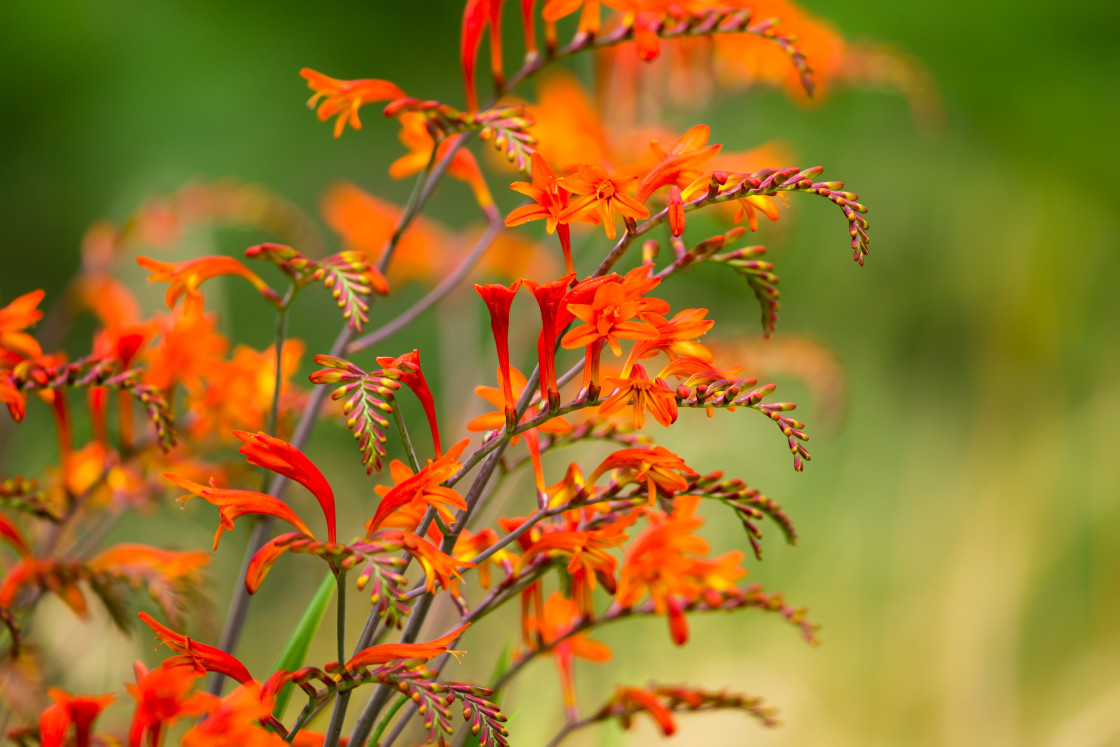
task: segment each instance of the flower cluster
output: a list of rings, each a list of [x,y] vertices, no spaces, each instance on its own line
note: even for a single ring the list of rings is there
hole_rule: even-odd
[[[6,735],[19,744],[219,747],[347,744],[342,725],[366,693],[348,743],[510,744],[499,700],[522,669],[545,657],[555,661],[563,693],[563,723],[550,745],[587,726],[646,714],[669,736],[679,713],[733,708],[773,726],[774,714],[756,697],[719,690],[621,684],[607,701],[589,710],[580,705],[576,660],[605,665],[614,655],[595,635],[601,626],[637,617],[662,618],[672,645],[686,645],[693,614],[748,609],[777,612],[815,643],[805,610],[750,582],[743,551],[714,552],[702,533],[706,516],[732,514],[760,561],[763,521],[770,520],[792,544],[797,532],[779,504],[738,479],[697,472],[700,450],[677,453],[655,442],[666,427],[694,428],[717,411],[755,410],[777,425],[799,471],[808,459],[805,426],[729,353],[707,308],[666,294],[666,284],[697,265],[732,268],[761,304],[764,337],[775,331],[779,280],[759,245],[739,246],[760,219],[782,220],[791,193],[821,196],[843,213],[854,258],[861,266],[868,251],[867,208],[839,181],[819,181],[822,168],[788,168],[789,154],[772,144],[732,153],[701,123],[681,132],[639,126],[620,112],[636,109],[642,64],[660,58],[673,76],[698,80],[702,69],[722,71],[693,92],[750,81],[819,90],[860,81],[854,61],[867,52],[786,2],[569,0],[518,3],[525,62],[506,75],[502,0],[466,0],[460,44],[465,90],[463,107],[411,97],[387,79],[340,80],[305,67],[311,106],[338,138],[376,103],[397,126],[405,152],[387,168],[391,177],[417,179],[410,202],[398,207],[345,183],[329,189],[321,209],[341,246],[331,254],[300,209],[263,189],[228,182],[193,186],[146,203],[120,227],[100,222],[83,239],[83,264],[51,318],[90,315],[97,327],[84,358],[48,351],[30,329],[44,317],[44,291],[28,292],[0,308],[0,397],[15,422],[40,418],[40,400],[57,433],[58,467],[37,479],[18,474],[0,480],[0,700],[15,715]],[[170,651],[162,660],[135,663],[135,678],[114,693],[76,694],[43,683],[73,686],[34,630],[36,607],[50,595],[83,620],[98,603],[123,631],[142,621]],[[469,383],[490,411],[449,412],[466,377],[420,361],[423,338],[391,350],[385,342],[472,279],[474,313],[488,315],[492,342],[479,347],[478,360],[496,379]],[[303,611],[268,676],[258,677],[234,654],[253,595],[267,584]],[[131,541],[102,548],[102,539],[126,516],[149,513],[170,501],[216,527],[211,549],[172,550]],[[445,679],[489,614],[507,603],[519,608],[519,634],[485,686]],[[241,573],[216,646],[179,631],[206,629],[203,604],[210,554],[239,540],[222,536],[252,523]],[[175,249],[186,224],[250,225],[275,237],[236,256],[148,257],[140,248]],[[276,317],[274,338],[234,346],[214,296],[244,292]],[[420,214],[445,174],[465,184],[486,225],[455,232]],[[376,484],[356,488],[316,453],[309,434],[320,419],[352,434],[360,463]],[[305,293],[330,295],[322,325],[339,327],[337,341],[289,339],[286,322]],[[597,105],[569,73],[541,71],[581,52],[596,55],[608,90]],[[162,289],[166,310],[145,314],[141,297],[118,278],[134,262]],[[306,663],[331,597],[336,598],[335,661]],[[323,584],[309,602],[280,577],[295,563],[322,564]],[[400,286],[426,285],[424,296],[394,318],[381,318]],[[367,623],[359,632],[345,630],[351,588],[369,596]],[[491,168],[470,149],[475,138],[489,143],[509,161]],[[488,34],[492,96],[483,93],[476,62]],[[363,520],[352,525],[338,518],[337,503],[356,498]],[[106,708],[132,709],[123,731],[98,718]],[[536,76],[537,102],[514,100],[512,90]],[[491,191],[487,175],[502,166],[512,193]],[[311,345],[316,369],[298,386],[301,359]],[[574,15],[575,36],[561,45],[558,30]],[[131,609],[142,589],[159,610]],[[560,448],[579,444],[577,458],[558,462]],[[75,428],[75,407],[85,412],[89,427]],[[789,27],[767,20],[779,8]]]

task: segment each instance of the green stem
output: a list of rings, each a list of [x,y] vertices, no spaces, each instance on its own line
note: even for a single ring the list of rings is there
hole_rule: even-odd
[[[399,411],[399,402],[394,399],[390,403],[394,420],[399,432],[412,468],[414,472],[419,472],[421,467],[407,428],[404,420]]]
[[[376,728],[367,744],[376,747],[379,743],[380,738],[387,728],[395,715],[405,704],[411,702],[407,696],[402,696],[388,711]]]

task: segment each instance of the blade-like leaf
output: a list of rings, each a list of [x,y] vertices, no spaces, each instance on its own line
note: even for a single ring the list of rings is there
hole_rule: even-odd
[[[294,671],[302,666],[310,646],[325,614],[326,609],[334,595],[336,586],[334,574],[328,572],[309,603],[304,613],[294,629],[285,646],[271,667],[273,672],[280,670]],[[281,718],[291,696],[293,687],[290,682],[282,688],[276,698],[273,714],[276,718]]]

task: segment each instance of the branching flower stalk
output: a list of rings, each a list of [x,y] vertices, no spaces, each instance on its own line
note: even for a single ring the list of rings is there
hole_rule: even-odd
[[[323,213],[344,247],[330,255],[283,199],[209,184],[141,208],[127,227],[91,230],[69,303],[98,322],[89,356],[71,362],[30,335],[44,292],[30,292],[0,308],[0,397],[15,421],[46,416],[57,431],[60,470],[40,481],[15,475],[0,482],[0,682],[34,690],[46,668],[35,658],[37,602],[53,594],[80,619],[97,603],[122,630],[134,625],[133,592],[146,591],[161,615],[138,614],[168,652],[155,667],[137,663],[128,735],[105,731],[96,719],[114,698],[51,689],[51,705],[33,711],[0,688],[0,700],[20,713],[9,736],[18,743],[162,745],[169,730],[184,722],[182,745],[340,743],[350,701],[365,697],[348,743],[396,742],[422,731],[422,744],[506,746],[512,741],[495,698],[533,661],[554,660],[564,696],[553,746],[580,729],[650,717],[665,736],[676,732],[676,713],[735,709],[773,727],[774,712],[757,697],[719,689],[623,683],[597,707],[580,704],[575,665],[604,664],[611,651],[592,637],[603,626],[651,616],[664,620],[671,644],[686,645],[692,615],[753,609],[780,614],[815,644],[817,627],[781,595],[744,580],[771,524],[792,545],[798,535],[780,504],[737,477],[695,472],[688,459],[657,444],[660,428],[681,427],[680,411],[701,408],[710,418],[750,408],[777,425],[799,471],[809,459],[805,426],[718,343],[707,308],[672,308],[660,288],[702,263],[737,273],[758,302],[764,337],[776,332],[779,278],[762,245],[742,243],[763,217],[778,221],[788,193],[815,194],[841,208],[856,263],[869,252],[866,207],[839,182],[818,180],[823,168],[745,168],[742,154],[725,154],[704,123],[635,151],[637,124],[597,115],[575,82],[543,86],[538,103],[499,103],[499,98],[570,56],[592,54],[612,97],[637,99],[639,87],[619,83],[667,48],[700,38],[728,67],[755,82],[812,88],[843,80],[844,40],[826,36],[829,64],[815,74],[795,32],[757,18],[747,3],[519,2],[525,60],[509,77],[502,62],[503,0],[466,0],[460,48],[466,100],[463,106],[417,98],[382,79],[341,80],[304,68],[317,117],[334,120],[333,135],[362,129],[361,113],[372,103],[399,124],[406,153],[388,168],[393,178],[416,177],[408,201],[398,209],[352,186],[329,192]],[[218,512],[213,548],[245,516],[254,522],[218,646],[193,639],[208,552],[172,551],[132,541],[102,548],[109,527],[167,496],[188,510]],[[493,407],[449,439],[447,409],[468,397],[437,399],[428,383],[435,373],[422,338],[396,350],[384,346],[470,280],[490,320],[497,387],[451,375]],[[335,590],[334,661],[305,663],[331,596],[329,582],[314,596],[270,672],[252,673],[235,655],[253,596],[287,555],[322,563]],[[289,284],[283,296],[239,258],[222,255],[168,261],[133,255],[144,242],[175,244],[153,228],[202,218],[254,226],[290,242],[249,246],[243,259],[271,263]],[[333,482],[303,451],[320,419],[337,421],[352,435],[372,486],[352,491],[377,497],[363,526],[338,527]],[[205,284],[225,281],[276,310],[271,349],[231,346],[206,303]],[[310,392],[290,382],[306,344],[287,335],[297,295],[328,292],[343,322],[329,353],[315,355]],[[443,672],[486,637],[494,611],[519,603],[520,630],[487,685],[446,680]],[[468,248],[423,212],[446,175],[466,186],[484,218],[481,234]],[[496,148],[520,175],[509,187],[527,201],[501,208],[471,144]],[[167,312],[143,317],[133,292],[117,278],[121,261],[137,261],[164,290]],[[701,526],[715,512],[732,513],[751,550],[713,554]],[[418,301],[386,321],[374,294],[392,296],[412,278],[430,285]],[[571,251],[575,223],[604,234],[594,269]],[[484,35],[489,34],[493,97],[479,108],[475,65]],[[319,512],[301,513],[281,498],[292,481],[314,497]],[[507,230],[536,221],[560,244],[560,252]],[[360,631],[347,637],[346,610],[367,600],[371,608]],[[90,428],[74,429],[75,390],[85,396]],[[556,23],[579,11],[575,36],[561,46]],[[407,423],[399,399],[416,396],[424,420]],[[435,609],[455,612],[451,628],[431,631]],[[554,455],[575,444],[583,447],[562,472]],[[293,692],[307,698],[290,724],[284,711]],[[247,487],[245,463],[264,472],[258,491]],[[376,366],[343,358],[376,348]],[[665,67],[693,65],[694,56],[673,54]],[[150,428],[133,427],[134,409],[145,412]],[[537,336],[529,347],[513,327]],[[405,462],[388,459],[398,441]],[[325,733],[310,732],[325,711]],[[822,43],[815,25],[802,38]],[[728,223],[709,236],[709,219]],[[628,99],[620,110],[649,110]],[[227,677],[237,686],[220,698]]]

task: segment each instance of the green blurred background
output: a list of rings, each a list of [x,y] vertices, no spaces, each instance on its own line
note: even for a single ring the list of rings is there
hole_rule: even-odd
[[[679,427],[665,441],[699,470],[725,468],[783,502],[802,534],[796,549],[768,535],[766,559],[751,576],[812,609],[824,646],[809,648],[779,618],[744,612],[694,621],[692,645],[672,651],[662,620],[599,637],[617,646],[615,663],[578,670],[589,709],[616,681],[693,682],[766,695],[786,723],[771,732],[735,715],[685,717],[682,743],[796,745],[1053,745],[1055,747],[1120,744],[1120,463],[1114,426],[1120,416],[1120,211],[1111,181],[1120,165],[1120,5],[1084,2],[852,4],[807,0],[807,9],[828,19],[849,38],[889,42],[920,60],[938,84],[947,125],[929,132],[914,121],[905,99],[893,93],[837,92],[823,106],[803,109],[775,91],[725,99],[711,117],[713,139],[739,150],[779,136],[794,146],[799,163],[823,165],[871,206],[872,254],[860,270],[848,258],[843,219],[823,201],[796,199],[788,233],[763,227],[783,281],[784,312],[776,338],[812,335],[840,360],[846,381],[843,422],[831,427],[813,393],[795,380],[779,379],[784,398],[804,402],[814,458],[803,475],[792,471],[779,436],[747,413]],[[80,236],[95,218],[121,220],[153,192],[170,192],[190,180],[230,176],[267,186],[314,213],[323,188],[341,178],[401,203],[409,182],[389,182],[384,169],[400,152],[395,126],[368,110],[363,132],[332,137],[302,105],[308,91],[296,72],[305,65],[342,78],[388,77],[413,94],[455,102],[462,100],[456,58],[460,3],[59,3],[0,4],[0,300],[45,287],[50,301],[77,267]],[[285,596],[316,587],[319,569],[289,561],[290,585],[264,586],[244,658],[262,672],[297,612]],[[481,340],[482,318],[420,323],[421,338],[394,337],[389,353],[426,339],[444,368],[436,378],[445,397],[465,397],[491,364],[476,358],[455,370],[461,332]],[[526,675],[520,696],[510,699],[514,744],[539,744],[560,723],[559,702],[550,664]],[[716,272],[692,276],[676,298],[711,306],[723,332],[758,337],[752,299]],[[368,515],[370,491],[347,451],[345,434],[323,427],[324,440],[309,450],[345,492],[367,502],[348,509],[354,522]],[[207,547],[213,518],[194,512],[152,516],[123,529],[148,533],[147,541]],[[120,682],[139,644],[108,638],[88,657],[86,687],[94,690]],[[53,459],[51,439],[30,422],[10,441],[1,466],[8,473],[32,473]],[[430,212],[454,227],[474,219],[469,200],[459,187],[445,187]],[[220,609],[227,599],[241,554],[236,541],[226,541],[215,562]],[[614,726],[572,740],[572,744],[644,744],[657,738],[642,726],[624,738]],[[245,309],[233,330],[240,340],[266,347],[272,322]],[[334,335],[315,319],[296,320],[310,352],[325,351]],[[719,548],[742,545],[741,535],[718,525],[710,535]],[[232,254],[260,237],[220,236],[217,247]],[[422,290],[406,287],[387,314]],[[163,291],[152,289],[143,300],[155,309]],[[452,308],[473,308],[466,294],[452,299]],[[476,674],[485,675],[488,657],[480,652]],[[333,658],[329,640],[313,656]]]

